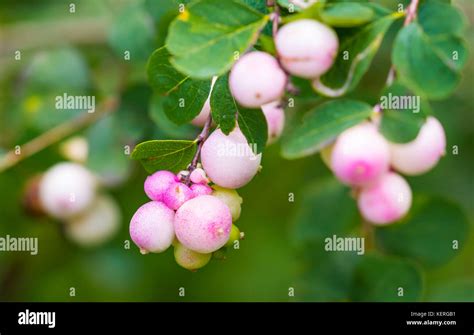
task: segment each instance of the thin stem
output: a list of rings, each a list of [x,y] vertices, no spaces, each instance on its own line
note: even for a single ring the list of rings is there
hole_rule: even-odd
[[[188,167],[189,174],[184,179],[185,183],[189,186],[191,182],[190,181],[190,174],[197,166],[199,160],[202,147],[210,132],[212,124],[212,115],[209,115],[200,134],[198,135],[196,139],[197,147],[196,152],[191,163]]]
[[[375,231],[374,226],[364,219],[362,223],[363,236],[365,240],[365,251],[369,251],[375,249]]]
[[[106,41],[109,21],[104,17],[88,19],[60,20],[44,22],[22,23],[10,26],[5,26],[1,28],[0,34],[4,37],[0,46],[0,56],[6,56],[10,59],[15,60],[11,55],[14,51],[19,50],[23,51],[36,48],[45,48],[49,46],[61,45],[67,43],[76,45],[79,44],[99,44]]]
[[[407,7],[405,20],[403,25],[404,27],[408,25],[415,19],[418,6],[419,2],[419,0],[412,0],[408,7]],[[394,66],[395,65],[392,65],[389,70],[386,82],[386,86],[390,86],[392,84],[396,77],[396,70]]]
[[[279,7],[275,2],[274,6],[274,10],[272,20],[272,34],[275,41],[276,37],[278,31],[278,27],[280,19],[280,9]]]
[[[95,113],[85,113],[80,116],[65,123],[59,125],[42,134],[21,146],[19,155],[15,149],[8,152],[0,158],[0,173],[12,167],[23,160],[35,154],[49,146],[67,137],[73,133],[91,124],[106,115],[116,110],[118,106],[118,98],[109,98],[100,104]]]

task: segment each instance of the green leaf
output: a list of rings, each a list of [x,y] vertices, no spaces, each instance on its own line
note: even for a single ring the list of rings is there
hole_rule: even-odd
[[[172,23],[170,27],[166,44],[173,57],[171,61],[174,67],[183,73],[195,78],[203,79],[210,78],[215,75],[221,75],[230,69],[235,60],[235,54],[244,52],[257,40],[259,31],[264,27],[269,18],[238,0],[198,0],[190,4],[185,12],[181,13]]]
[[[258,47],[260,51],[261,50],[273,55],[277,54],[276,53],[276,48],[274,40],[272,36],[264,35],[266,34],[261,34],[259,37],[256,47]]]
[[[116,123],[115,125],[122,139],[127,142],[136,143],[143,138],[146,133],[151,130],[150,120],[148,116],[148,107],[152,92],[147,84],[143,83],[141,84],[136,84],[127,88],[122,95],[121,102],[114,119]]]
[[[452,35],[461,37],[463,32],[467,25],[466,18],[462,15],[460,11],[453,6],[449,4],[437,2],[429,2],[421,5],[418,14],[418,21],[424,32],[431,37],[442,35]]]
[[[119,127],[121,123],[117,115],[110,115],[94,124],[88,129],[86,133],[89,145],[89,152],[86,166],[93,171],[108,185],[113,185],[124,180],[129,172],[130,162],[129,157],[125,154],[124,147],[129,144],[123,136]]]
[[[159,131],[168,138],[177,139],[190,138],[195,137],[196,133],[196,128],[189,124],[179,125],[179,126],[169,120],[164,111],[163,104],[164,97],[158,95],[154,95],[150,101],[149,112],[150,117],[154,122]]]
[[[266,0],[240,0],[244,3],[253,8],[261,13],[265,14],[268,13],[268,8],[266,2]]]
[[[445,50],[441,49],[445,44],[434,41],[424,32],[419,24],[415,23],[411,23],[400,31],[395,41],[392,56],[392,61],[396,68],[399,79],[402,83],[417,93],[430,99],[441,99],[446,97],[452,93],[460,81],[459,66],[454,65],[456,62],[451,55],[447,55]],[[459,39],[450,39],[449,42],[454,51],[465,55],[466,51],[464,46]],[[443,37],[442,41],[447,41]]]
[[[57,95],[61,95],[65,92],[72,95],[77,92],[84,92],[90,85],[91,80],[90,76],[90,72],[86,62],[82,55],[76,49],[68,48],[61,48],[37,53],[34,57],[28,68],[26,82],[26,90],[30,92],[46,93],[53,93]]]
[[[329,253],[325,252],[321,257],[315,257],[315,251],[307,249],[307,252],[313,260],[310,264],[306,265],[305,270],[298,276],[295,287],[298,287],[298,300],[309,301],[349,301],[350,295],[355,268],[362,258],[354,253],[340,252]]]
[[[299,246],[314,245],[324,251],[324,240],[335,235],[347,235],[350,231],[356,227],[357,223],[358,214],[355,202],[350,195],[350,189],[338,182],[333,178],[329,178],[322,180],[318,180],[307,187],[301,196],[301,202],[295,215],[292,235],[295,245]]]
[[[240,108],[237,121],[240,129],[246,138],[253,151],[257,154],[261,153],[267,142],[268,132],[266,119],[261,109],[250,109]]]
[[[178,172],[186,168],[192,161],[196,148],[196,141],[174,140],[153,140],[138,144],[133,151],[131,157],[136,160],[140,161],[148,173],[153,173],[159,170],[168,170],[174,172]]]
[[[268,133],[266,119],[261,109],[248,109],[238,105],[231,94],[228,84],[228,74],[218,78],[213,88],[210,101],[212,117],[214,121],[221,129],[223,133],[228,134],[236,127],[236,119],[239,127],[242,132],[255,153],[261,153],[266,144]]]
[[[328,102],[321,105],[309,112],[303,119],[303,123],[294,129],[283,139],[282,150],[282,155],[288,159],[294,159],[314,154],[323,148],[329,143],[335,139],[335,137],[345,130],[367,119],[372,113],[372,107],[366,103],[353,100],[342,99]]]
[[[440,302],[474,302],[474,283],[471,278],[458,278],[447,281],[449,282],[444,281],[430,288],[427,295],[427,301]]]
[[[334,27],[351,27],[361,25],[371,21],[375,14],[373,10],[370,7],[360,3],[354,2],[343,2],[341,3],[335,3],[327,5],[320,13],[321,19],[327,24]]]
[[[315,90],[321,94],[332,97],[338,97],[343,95],[355,88],[367,71],[388,29],[395,20],[401,17],[402,13],[394,13],[390,15],[377,20],[357,30],[353,33],[345,37],[341,42],[339,49],[339,53],[336,58],[335,63],[327,73],[313,83]]]
[[[454,91],[460,80],[460,71],[465,64],[467,57],[467,47],[461,36],[466,26],[466,20],[458,9],[448,4],[433,1],[423,4],[420,8],[417,21],[402,29],[395,40],[392,56],[392,61],[395,65],[401,81],[407,86],[417,93],[431,99],[441,99],[447,97]]]
[[[296,6],[292,6],[293,10],[297,13],[294,14],[282,17],[282,23],[284,24],[296,21],[303,19],[310,19],[321,20],[320,13],[324,5],[324,1],[319,1],[304,9],[299,8],[301,7]],[[288,8],[290,8],[289,5]]]
[[[458,254],[460,249],[464,246],[468,232],[468,224],[467,219],[463,212],[457,205],[443,199],[437,198],[425,199],[417,199],[409,216],[399,224],[394,225],[377,229],[376,234],[377,244],[384,250],[389,253],[415,259],[426,266],[438,266],[447,262]],[[457,241],[459,249],[453,249],[453,241]]]
[[[119,57],[123,59],[126,51],[130,51],[130,61],[145,61],[156,46],[154,43],[154,37],[155,31],[152,19],[148,13],[144,9],[142,5],[132,5],[125,8],[119,15],[115,17],[110,29],[108,37],[109,44],[110,44]]]
[[[147,70],[148,78],[151,85],[157,93],[167,95],[163,102],[163,106],[166,116],[177,125],[181,125],[190,121],[200,113],[209,95],[211,87],[211,81],[194,80],[189,77],[182,74],[174,69],[169,62],[170,54],[164,46],[154,51],[148,62]]]
[[[396,302],[417,301],[421,299],[423,284],[422,275],[419,269],[409,262],[404,260],[373,254],[365,256],[356,266],[351,296],[353,301],[386,302]],[[403,291],[403,295],[399,295],[401,288]]]
[[[289,1],[291,0],[277,0],[278,5],[279,5],[284,8],[289,9],[291,5],[293,9],[296,12],[298,12],[302,10],[302,8],[298,6],[294,5]]]
[[[405,143],[414,140],[418,134],[421,127],[424,124],[426,115],[429,108],[426,101],[422,101],[421,97],[413,94],[405,87],[397,82],[394,82],[390,87],[385,90],[381,97],[380,103],[382,110],[382,120],[380,126],[381,133],[390,141],[398,143]],[[409,107],[410,104],[412,108],[401,108],[405,106]]]
[[[224,134],[228,135],[234,128],[236,124],[236,119],[239,112],[239,108],[230,91],[228,84],[228,75],[225,75],[218,78],[213,88],[210,100],[212,117],[214,121],[220,128]]]
[[[156,44],[160,46],[164,44],[167,34],[169,26],[171,22],[179,13],[181,7],[179,6],[189,3],[190,0],[162,0],[158,1],[154,0],[145,0],[145,8],[151,16],[155,22],[156,34]]]

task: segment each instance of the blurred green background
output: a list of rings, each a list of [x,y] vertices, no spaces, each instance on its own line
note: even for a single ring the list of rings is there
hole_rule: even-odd
[[[142,256],[134,245],[129,249],[124,249],[124,241],[129,240],[128,221],[139,206],[147,201],[142,185],[146,175],[141,166],[123,154],[124,147],[145,139],[193,136],[197,130],[189,127],[179,128],[163,123],[146,82],[145,65],[149,54],[162,43],[168,18],[160,14],[160,1],[95,1],[91,0],[65,1],[3,0],[0,4],[0,154],[31,139],[58,124],[79,115],[80,111],[58,111],[54,109],[54,96],[64,93],[96,96],[96,102],[117,94],[123,97],[119,110],[93,126],[74,133],[88,137],[90,144],[89,167],[116,185],[106,190],[118,200],[123,216],[120,234],[102,247],[90,249],[81,248],[65,239],[59,223],[46,218],[35,218],[25,215],[21,205],[25,183],[33,176],[64,159],[59,153],[59,142],[0,174],[0,235],[39,237],[39,254],[35,256],[18,252],[0,252],[0,301],[263,301],[334,300],[307,294],[298,284],[302,272],[301,255],[292,236],[295,215],[304,197],[303,189],[308,185],[331,175],[318,156],[292,161],[280,159],[278,143],[268,148],[263,157],[263,170],[250,184],[238,191],[244,199],[241,217],[237,223],[246,235],[240,249],[229,252],[225,261],[213,261],[195,274],[176,266],[171,249],[163,254]],[[459,154],[455,156],[448,154],[434,170],[425,175],[408,179],[415,193],[437,194],[452,199],[461,205],[473,227],[474,211],[474,115],[474,62],[471,56],[456,94],[449,99],[432,105],[435,114],[445,126],[448,140],[448,152],[453,145],[459,146]],[[426,271],[422,300],[474,300],[474,235],[472,230],[467,245],[458,256],[443,266]],[[389,67],[390,45],[397,27],[387,37],[369,72],[358,89],[352,95],[372,103],[376,102]],[[474,38],[474,3],[470,0],[454,1],[469,18],[470,25],[466,33],[471,55]],[[305,257],[312,257],[317,272],[319,252],[307,248]],[[123,50],[132,50],[130,60],[123,60]],[[379,1],[395,9],[397,1]],[[288,297],[289,287],[294,287],[296,297]],[[15,50],[21,50],[21,60],[15,60]],[[185,288],[185,297],[178,296],[180,286]],[[295,202],[288,202],[289,193],[294,193]],[[75,288],[76,296],[69,296],[71,286]],[[150,122],[149,112],[160,126]],[[70,12],[70,3],[75,4],[75,13]]]

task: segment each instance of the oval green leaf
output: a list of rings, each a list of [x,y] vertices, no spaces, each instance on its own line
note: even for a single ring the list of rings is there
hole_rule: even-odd
[[[375,14],[373,10],[369,7],[363,4],[354,2],[344,2],[340,3],[336,3],[327,5],[321,12],[320,15],[321,19],[327,24],[334,27],[351,27],[361,25],[371,21]]]
[[[463,212],[456,204],[441,198],[434,198],[417,199],[410,214],[406,219],[399,223],[394,225],[377,229],[376,234],[377,245],[388,253],[411,258],[417,260],[424,265],[430,267],[442,265],[450,260],[457,255],[464,245],[468,234],[469,225],[466,217]]]
[[[184,12],[179,15],[171,24],[166,42],[167,46],[173,57],[171,61],[175,68],[185,74],[195,78],[203,79],[210,78],[215,75],[220,75],[228,71],[236,59],[234,55],[242,53],[250,47],[257,39],[260,31],[268,21],[268,15],[264,15],[239,0],[199,0],[191,3]]]
[[[288,159],[294,159],[310,155],[319,151],[336,138],[343,131],[367,119],[372,114],[372,107],[366,103],[354,100],[343,99],[328,102],[321,105],[309,112],[303,119],[303,123],[297,126],[283,139],[282,150],[282,155]]]
[[[407,261],[401,259],[374,254],[370,254],[365,256],[357,265],[355,270],[353,284],[351,292],[351,297],[353,301],[375,302],[398,302],[417,301],[421,299],[423,285],[422,274],[418,268],[413,264]]]
[[[154,52],[150,58],[148,63],[147,70],[148,78],[151,85],[157,93],[162,94],[167,96],[163,100],[163,106],[166,116],[177,125],[181,125],[189,122],[200,113],[209,95],[211,87],[211,80],[195,80],[182,74],[172,67],[169,61],[170,55],[168,51],[165,47],[161,47]]]
[[[136,160],[140,161],[148,173],[153,173],[159,170],[168,170],[174,172],[178,172],[186,168],[191,162],[196,150],[196,141],[174,140],[153,140],[138,144],[133,151],[131,157]]]

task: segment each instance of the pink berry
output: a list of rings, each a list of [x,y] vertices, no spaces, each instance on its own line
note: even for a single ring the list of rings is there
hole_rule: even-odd
[[[60,219],[67,219],[81,214],[93,204],[96,197],[97,181],[93,174],[87,169],[81,165],[76,163],[64,162],[55,165],[46,171],[41,180],[39,186],[39,198],[44,211],[53,217]]]
[[[185,184],[178,182],[174,182],[176,183],[171,184],[163,196],[163,200],[164,204],[168,206],[171,209],[176,210],[187,201],[193,198],[194,194],[192,190]]]
[[[436,118],[429,116],[422,127],[416,139],[408,143],[402,144],[391,143],[391,164],[393,168],[402,173],[408,175],[418,175],[426,172],[433,168],[438,162],[440,158],[444,155],[446,147],[446,138],[444,130],[440,122]]]
[[[239,59],[232,68],[229,78],[229,85],[233,96],[240,105],[251,108],[257,108],[265,104],[278,99],[283,95],[287,80],[285,72],[281,69],[276,59],[267,53],[259,51],[255,51],[246,54]]]
[[[332,65],[338,50],[339,44],[337,35],[331,28],[317,21],[309,19],[302,19],[284,25],[278,32],[275,41],[281,64],[288,72],[294,75],[309,79],[318,77],[325,73]]]
[[[176,213],[174,223],[177,240],[187,248],[200,253],[208,253],[213,252],[225,245],[229,238],[232,224],[232,217],[229,208],[220,200],[215,197],[208,195],[204,195],[190,200],[181,206]]]
[[[201,111],[191,122],[194,125],[200,127],[204,126],[205,123],[209,116],[211,111],[210,102],[209,98],[208,98],[205,103]]]
[[[411,206],[412,198],[411,190],[409,184],[399,175],[390,171],[374,184],[361,190],[358,199],[358,207],[363,217],[367,220],[375,224],[380,225],[388,224],[398,220],[405,216]]]
[[[191,122],[194,125],[199,127],[203,127],[207,120],[209,116],[211,111],[210,102],[210,96],[215,83],[217,79],[216,75],[213,79],[212,77],[211,88],[208,99],[206,101],[201,111]]]
[[[220,129],[215,130],[204,143],[201,153],[201,160],[203,167],[206,172],[208,177],[216,184],[223,187],[233,189],[241,187],[248,183],[255,175],[258,171],[261,159],[261,154],[255,155],[244,136],[237,126],[227,137]]]
[[[71,240],[84,247],[97,246],[110,240],[116,233],[119,229],[121,224],[121,214],[119,206],[114,199],[109,196],[99,195],[91,207],[87,209],[84,213],[69,220],[65,226],[65,233]]]
[[[390,152],[388,143],[373,124],[366,122],[345,130],[338,138],[335,143],[331,156],[331,166],[334,173],[339,180],[345,184],[359,186],[367,185],[375,181],[388,171],[389,166]]]
[[[267,144],[270,144],[274,142],[279,138],[283,131],[285,123],[285,116],[284,111],[279,101],[275,101],[270,103],[266,104],[261,107],[266,119],[268,128],[268,137]]]
[[[130,235],[135,244],[139,247],[142,253],[153,252],[157,253],[165,251],[172,243],[174,238],[174,232],[173,221],[175,216],[173,211],[164,204],[156,201],[151,201],[141,206],[136,212],[132,218],[130,224]]]
[[[209,181],[204,170],[201,168],[196,168],[191,172],[190,179],[193,183],[198,184],[208,184],[209,182]]]
[[[213,190],[212,189],[209,185],[203,184],[194,184],[190,187],[193,192],[194,196],[195,197],[204,195],[208,195],[212,194]]]
[[[172,173],[168,171],[162,170],[163,171],[158,171],[151,175],[147,177],[144,184],[144,188],[145,192],[150,199],[156,201],[163,201],[163,196],[170,186],[172,184],[179,181],[178,177]]]

